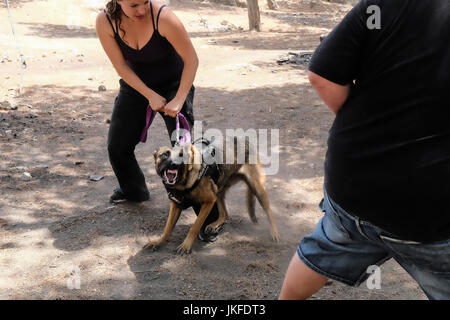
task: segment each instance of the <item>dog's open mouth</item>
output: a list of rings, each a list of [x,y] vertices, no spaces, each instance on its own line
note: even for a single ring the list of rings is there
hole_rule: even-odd
[[[172,185],[176,183],[178,175],[178,169],[167,169],[164,173],[164,179],[166,184]]]

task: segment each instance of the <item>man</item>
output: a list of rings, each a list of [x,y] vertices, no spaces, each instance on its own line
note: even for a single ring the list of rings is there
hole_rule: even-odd
[[[429,299],[450,299],[450,167],[450,0],[361,0],[316,50],[309,67],[309,78],[312,85],[324,102],[336,115],[329,137],[325,164],[324,199],[319,206],[325,214],[312,234],[303,238],[289,265],[279,299],[304,299],[317,292],[330,278],[354,286],[361,284],[369,277],[368,268],[394,258],[419,284]]]

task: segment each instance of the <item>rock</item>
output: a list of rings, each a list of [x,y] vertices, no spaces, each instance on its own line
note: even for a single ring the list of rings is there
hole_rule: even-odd
[[[26,116],[26,118],[30,118],[30,119],[39,117],[35,114],[36,113],[30,112],[29,115]]]
[[[30,181],[32,178],[31,174],[27,172],[24,172],[22,176],[22,180],[25,181]]]
[[[6,225],[7,225],[7,221],[3,219],[0,218],[0,227],[2,227]]]
[[[82,161],[77,161],[73,164],[77,165],[81,165],[85,163]]]
[[[0,110],[9,110],[11,109],[11,105],[9,101],[1,101],[0,104]]]
[[[11,106],[11,110],[18,110],[18,106]]]
[[[321,42],[330,34],[328,33],[326,34],[324,34],[320,35],[320,42]]]
[[[112,123],[111,122],[111,120],[110,119],[106,119],[105,123],[106,122],[108,124]]]
[[[98,91],[106,91],[106,87],[104,85],[100,85],[98,88]]]
[[[296,54],[298,53],[289,52],[287,56],[283,56],[278,59],[277,62],[279,65],[286,64],[290,64],[305,65],[309,64],[310,61],[313,54],[314,53],[302,53]]]
[[[91,175],[90,178],[91,181],[99,181],[103,179],[104,177],[100,175]]]

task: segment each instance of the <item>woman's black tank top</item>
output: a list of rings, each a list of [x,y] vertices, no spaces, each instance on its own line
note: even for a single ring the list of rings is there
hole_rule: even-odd
[[[166,38],[159,33],[158,28],[159,17],[161,12],[165,5],[161,6],[156,19],[156,25],[153,13],[152,3],[150,1],[150,8],[153,26],[154,31],[150,39],[141,49],[137,50],[126,44],[119,35],[117,23],[115,29],[108,15],[107,16],[108,20],[115,34],[115,38],[128,65],[148,87],[154,90],[161,90],[165,87],[177,81],[180,81],[184,65],[183,61],[176,51]]]

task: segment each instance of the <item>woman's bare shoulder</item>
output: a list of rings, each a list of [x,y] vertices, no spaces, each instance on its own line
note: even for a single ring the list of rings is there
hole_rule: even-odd
[[[152,0],[151,3],[153,8],[156,13],[158,12],[160,8],[164,5],[167,5],[165,1],[158,0],[156,1],[157,0]]]
[[[111,26],[108,21],[107,14],[102,10],[97,14],[96,21],[96,27],[97,33],[101,32],[103,33],[112,34],[113,32],[113,30],[111,30]]]

